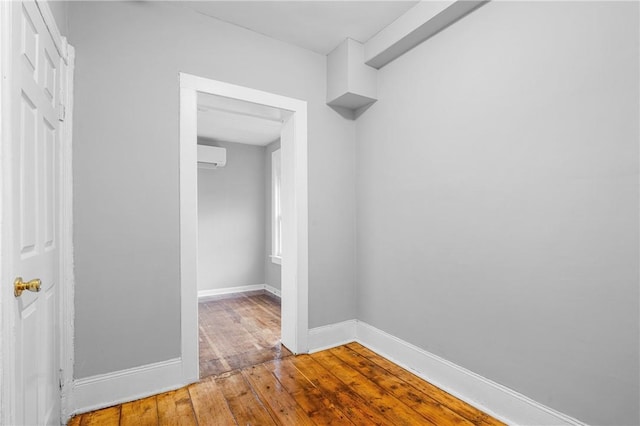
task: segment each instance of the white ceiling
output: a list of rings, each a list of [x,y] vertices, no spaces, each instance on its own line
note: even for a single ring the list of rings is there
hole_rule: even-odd
[[[208,16],[237,25],[282,41],[297,45],[324,55],[330,52],[347,38],[365,42],[418,2],[398,0],[386,1],[342,1],[338,0],[322,1],[297,0],[292,1],[182,1],[174,3]],[[264,146],[279,138],[282,124],[287,117],[287,112],[268,107],[211,95],[198,94],[198,136],[220,141]]]
[[[198,106],[197,129],[198,136],[217,141],[239,143],[264,146],[274,141],[280,137],[280,132],[283,122],[290,116],[290,112],[262,105],[206,94],[198,93]]]
[[[324,55],[328,54],[346,38],[351,38],[363,43],[392,22],[419,1],[391,1],[315,1],[299,0],[297,1],[184,1],[178,3],[199,13],[249,29],[276,39],[297,45]]]

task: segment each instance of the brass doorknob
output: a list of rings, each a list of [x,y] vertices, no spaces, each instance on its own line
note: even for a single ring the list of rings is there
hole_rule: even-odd
[[[17,277],[14,282],[14,293],[15,297],[20,297],[24,290],[28,290],[34,292],[39,292],[41,288],[41,279],[34,279],[27,282],[23,282],[22,277]]]

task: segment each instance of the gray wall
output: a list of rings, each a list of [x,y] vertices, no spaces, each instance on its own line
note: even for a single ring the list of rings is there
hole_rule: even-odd
[[[68,26],[68,1],[49,1],[48,4],[55,20],[58,28],[60,32],[63,36],[67,36],[69,27]]]
[[[198,168],[198,291],[265,283],[264,251],[265,229],[265,191],[264,180],[265,172],[265,147],[234,143],[215,142],[199,139],[199,143],[227,148],[227,163],[225,167],[213,169]]]
[[[281,289],[281,265],[272,262],[271,258],[268,256],[272,254],[272,220],[273,212],[272,201],[273,197],[272,190],[272,152],[280,148],[280,140],[273,142],[265,147],[265,156],[264,160],[265,166],[265,174],[264,178],[265,192],[265,251],[266,255],[264,261],[265,283],[277,289]]]
[[[74,142],[74,233],[76,281],[75,296],[75,378],[81,378],[174,358],[180,354],[180,319],[178,141],[179,72],[184,72],[308,101],[309,189],[309,326],[314,327],[355,318],[355,244],[354,123],[344,119],[325,105],[326,57],[181,8],[154,2],[70,2],[69,7],[70,42],[76,47]]]
[[[358,318],[370,324],[572,416],[592,424],[638,424],[639,307],[638,198],[639,35],[638,2],[491,2],[382,69],[379,74],[379,100],[357,122],[357,234]]]

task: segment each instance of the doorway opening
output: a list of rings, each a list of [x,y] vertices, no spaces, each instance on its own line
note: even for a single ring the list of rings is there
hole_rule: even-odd
[[[197,96],[198,212],[198,309],[200,378],[213,376],[287,356],[292,353],[281,343],[281,223],[281,136],[290,124],[291,112],[280,109],[198,92]]]
[[[198,237],[199,233],[198,212],[198,110],[199,98],[225,102],[225,107],[245,116],[255,115],[257,111],[280,114],[282,123],[280,135],[281,188],[281,257],[271,252],[269,260],[281,261],[281,318],[280,339],[283,345],[294,354],[308,352],[308,245],[307,192],[307,119],[306,102],[282,96],[191,75],[180,73],[180,208],[181,294],[182,369],[185,383],[198,381],[199,376],[198,279]],[[253,290],[267,290],[266,283],[257,283],[264,286]],[[222,295],[208,294],[224,300]],[[221,126],[222,122],[218,121],[215,125]]]

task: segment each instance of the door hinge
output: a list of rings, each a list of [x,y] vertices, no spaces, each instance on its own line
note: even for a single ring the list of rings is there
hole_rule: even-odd
[[[66,114],[66,110],[65,105],[61,104],[60,105],[59,112],[59,116],[58,118],[60,122],[64,122],[65,120]]]

